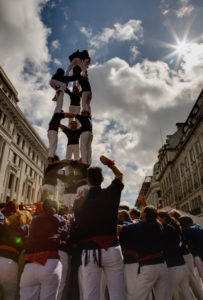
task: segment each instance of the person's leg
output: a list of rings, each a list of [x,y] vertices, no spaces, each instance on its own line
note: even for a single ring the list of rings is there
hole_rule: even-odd
[[[92,161],[92,145],[93,135],[90,131],[89,133],[89,137],[88,135],[86,150],[87,148],[87,164],[90,165]]]
[[[166,299],[167,300],[169,296],[168,291],[168,272],[166,264],[159,264],[157,265],[158,277],[156,282],[154,285],[153,290],[155,297],[156,300],[162,300],[164,294],[164,299]]]
[[[134,296],[135,282],[138,275],[138,271],[139,265],[138,263],[133,263],[131,264],[124,264],[124,276],[126,295],[126,300],[133,300],[134,298]]]
[[[183,256],[186,263],[188,269],[189,279],[189,283],[191,287],[193,292],[197,299],[203,300],[203,290],[201,286],[200,278],[199,277],[195,275],[194,268],[194,260],[192,254],[189,253],[189,254]]]
[[[59,259],[48,259],[45,266],[41,266],[42,270],[42,274],[40,284],[41,282],[40,299],[41,300],[56,300],[61,279],[62,273],[62,265]]]
[[[85,258],[86,254],[84,250],[82,256],[82,263],[81,272],[83,292],[83,300],[99,300],[100,294],[100,288],[101,274],[102,270],[95,262],[94,256],[93,254],[93,250],[88,250],[88,256],[89,260],[86,266],[85,263]]]
[[[49,142],[49,144],[48,157],[52,157],[53,158],[55,156],[58,143],[58,132],[53,130],[49,130],[47,134]]]
[[[110,297],[111,300],[125,300],[125,291],[124,274],[123,259],[120,246],[116,246],[118,247],[110,247],[107,251],[103,249],[102,250],[102,267],[104,268],[104,272],[106,279],[108,290]]]
[[[0,257],[0,284],[2,288],[2,292],[4,296],[3,300],[4,299],[7,300],[11,300],[15,299],[16,294],[17,290],[17,282],[18,266],[16,262],[11,259]]]
[[[90,132],[83,132],[80,137],[80,147],[81,159],[83,164],[88,164],[87,159],[87,147],[88,133]]]
[[[55,113],[61,113],[63,105],[64,92],[63,90],[59,90],[61,91],[57,92],[57,99],[56,106],[54,112]]]
[[[92,93],[88,91],[86,91],[82,93],[82,110],[86,110],[87,111],[91,114],[90,102],[92,97]]]
[[[39,299],[40,291],[40,285],[39,280],[41,276],[40,265],[36,263],[27,263],[22,274],[20,282],[20,300],[34,300]]]
[[[203,280],[203,262],[199,256],[196,256],[194,257],[195,265],[197,268],[200,278]]]
[[[66,154],[66,160],[71,160],[72,157],[73,149],[72,145],[67,145]]]
[[[51,80],[50,81],[50,85],[53,89],[57,91],[58,90],[66,91],[65,90],[67,85],[64,83],[60,81],[53,79]]]
[[[74,160],[79,161],[80,157],[79,152],[79,144],[74,144],[76,145],[72,145],[73,151]]]
[[[61,260],[62,268],[62,275],[59,287],[57,298],[57,300],[61,300],[62,299],[63,291],[64,291],[65,285],[68,281],[69,277],[70,265],[70,260],[68,254],[66,252],[62,251],[59,250],[60,262]]]
[[[189,300],[192,299],[192,294],[189,287],[189,274],[188,269],[186,265],[182,266],[181,265],[182,272],[182,276],[179,286],[179,288],[181,299],[185,300]]]

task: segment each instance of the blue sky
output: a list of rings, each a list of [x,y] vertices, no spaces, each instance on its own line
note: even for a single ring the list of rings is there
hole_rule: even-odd
[[[92,106],[94,131],[93,150],[93,164],[99,164],[98,159],[101,154],[107,154],[114,160],[124,173],[125,188],[121,200],[134,204],[142,182],[145,176],[152,174],[152,168],[157,159],[158,150],[161,146],[160,128],[164,138],[175,131],[175,123],[185,121],[202,88],[203,60],[203,35],[202,31],[203,23],[203,1],[192,0],[161,0],[147,1],[129,0],[125,1],[61,0],[37,0],[33,1],[21,0],[16,1],[8,0],[1,0],[0,19],[0,42],[1,46],[0,63],[19,92],[19,105],[47,145],[47,126],[53,112],[55,104],[51,101],[54,92],[49,85],[50,77],[58,67],[67,68],[69,55],[77,49],[88,49],[92,57],[92,62],[88,72],[93,92]],[[63,134],[59,134],[59,151],[61,158],[65,157],[66,141]],[[111,172],[104,168],[106,179],[104,185],[108,184],[112,178]],[[64,104],[64,110],[68,110],[69,98],[65,95]]]

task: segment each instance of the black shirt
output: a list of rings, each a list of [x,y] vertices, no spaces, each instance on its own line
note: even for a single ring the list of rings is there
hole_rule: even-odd
[[[80,106],[80,102],[81,98],[80,100],[82,93],[83,92],[75,93],[72,92],[68,89],[66,89],[66,93],[69,95],[71,100],[70,105],[75,106]]]
[[[60,162],[56,163],[48,165],[44,172],[44,174],[43,185],[48,184],[55,186],[57,183],[57,175],[58,171],[69,164],[70,163],[64,162]]]
[[[56,73],[52,76],[51,80],[52,79],[65,83],[68,83],[69,81],[69,77],[67,76],[62,76]]]
[[[65,129],[63,131],[66,135],[68,139],[68,145],[80,144],[79,143],[79,138],[82,131],[81,129],[72,130],[65,126],[64,125]]]
[[[85,116],[82,116],[78,114],[74,117],[80,122],[82,126],[82,129],[81,127],[82,132],[86,132],[87,131],[92,132],[92,123],[89,117]]]
[[[51,130],[58,131],[58,130],[60,123],[61,119],[65,118],[64,117],[64,113],[55,113],[52,117],[52,118],[49,124],[49,128],[48,131]]]
[[[100,187],[90,187],[86,197],[80,208],[77,212],[78,236],[83,240],[93,237],[98,236],[108,235],[113,236],[117,236],[117,220],[119,203],[120,203],[121,192],[124,186],[120,179],[116,178],[112,182],[108,187],[103,189]]]
[[[78,75],[78,80],[81,87],[82,88],[82,92],[89,91],[91,92],[91,88],[88,78],[80,75],[79,77]]]

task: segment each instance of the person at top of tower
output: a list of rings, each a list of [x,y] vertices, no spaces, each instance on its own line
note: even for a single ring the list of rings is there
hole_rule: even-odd
[[[77,49],[77,51],[71,54],[69,57],[70,62],[71,62],[66,71],[66,75],[69,76],[69,72],[77,65],[81,68],[83,77],[84,76],[86,76],[86,72],[91,60],[89,54],[87,50],[83,50],[81,53],[79,49]]]
[[[80,114],[80,104],[82,92],[81,90],[80,92],[77,86],[73,86],[72,92],[67,88],[65,92],[69,95],[70,99],[70,103],[69,110],[70,113],[79,114]],[[71,118],[70,121],[71,123]]]

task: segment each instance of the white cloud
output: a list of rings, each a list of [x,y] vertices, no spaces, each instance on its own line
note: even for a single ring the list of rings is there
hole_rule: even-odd
[[[190,5],[186,6],[183,6],[179,8],[176,12],[177,17],[180,18],[187,16],[190,16],[194,9],[194,6]]]
[[[60,44],[59,40],[54,40],[51,42],[51,46],[53,50],[59,49],[60,48]]]
[[[123,24],[117,23],[114,24],[112,28],[106,27],[99,33],[95,35],[93,33],[92,29],[90,28],[81,27],[80,31],[87,37],[89,38],[89,43],[91,47],[98,48],[102,46],[103,46],[111,41],[124,41],[137,40],[135,41],[142,39],[143,35],[143,31],[142,22],[139,20],[134,20],[132,19],[127,22]]]
[[[137,57],[140,52],[139,51],[137,47],[138,46],[132,46],[130,50],[132,54],[131,59],[131,61],[134,61]]]
[[[55,60],[53,60],[56,65],[59,66],[61,65],[61,61],[59,59],[55,58],[53,59]]]

